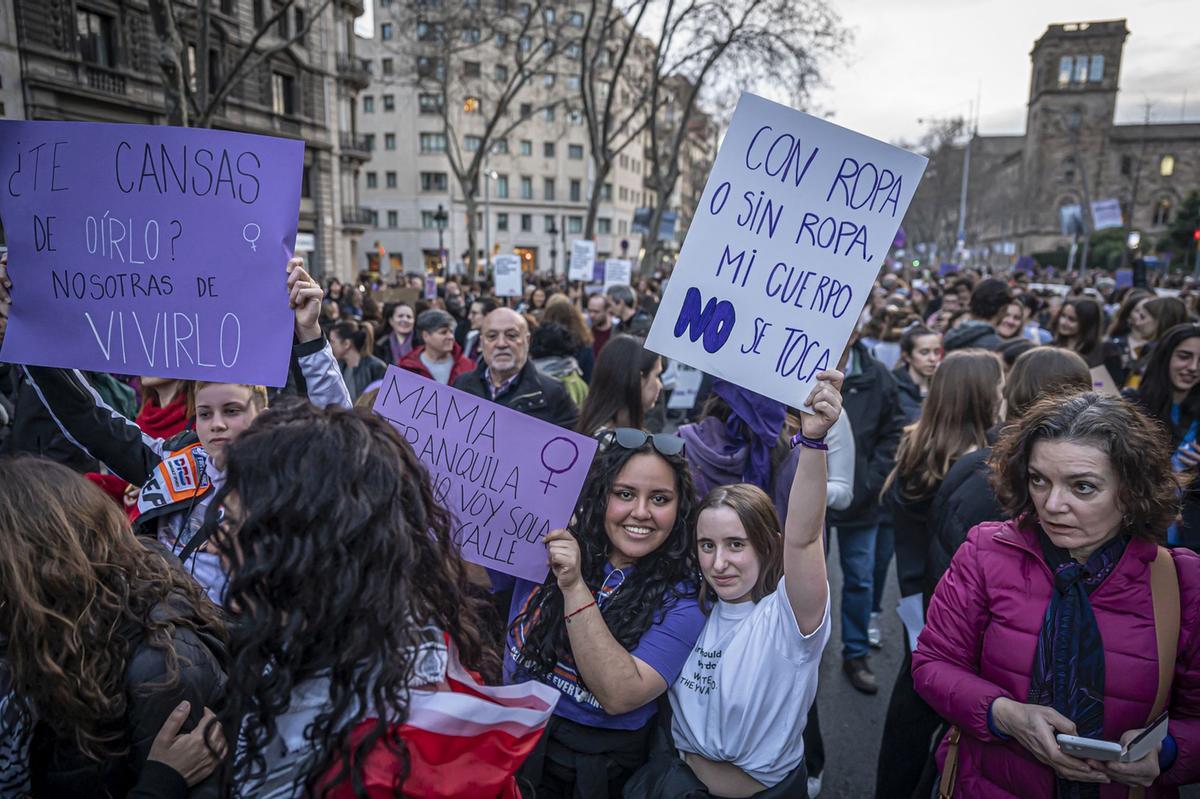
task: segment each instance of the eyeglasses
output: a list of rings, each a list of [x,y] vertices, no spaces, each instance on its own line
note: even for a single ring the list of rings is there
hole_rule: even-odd
[[[677,456],[684,450],[685,440],[675,435],[659,434],[652,434],[642,430],[633,428],[615,428],[603,432],[601,440],[605,447],[614,443],[625,449],[632,450],[639,449],[650,441],[654,449],[661,455],[668,457]]]

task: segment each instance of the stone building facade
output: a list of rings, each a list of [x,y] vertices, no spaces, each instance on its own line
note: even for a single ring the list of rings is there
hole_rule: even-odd
[[[1032,68],[1025,134],[1017,136],[975,136],[972,141],[966,247],[996,266],[1016,256],[1067,248],[1073,237],[1063,232],[1062,208],[1078,205],[1086,209],[1091,201],[1113,199],[1119,201],[1127,227],[1141,232],[1145,241],[1156,242],[1165,232],[1189,192],[1200,190],[1200,123],[1116,124],[1114,120],[1124,43],[1129,33],[1124,20],[1052,24],[1035,43],[1031,54]]]
[[[358,260],[358,239],[370,219],[358,200],[355,175],[370,155],[355,127],[355,96],[367,83],[367,73],[355,51],[354,18],[363,13],[363,0],[333,0],[312,20],[305,18],[307,4],[297,4],[258,42],[261,50],[288,41],[307,28],[306,35],[245,76],[225,100],[211,127],[305,140],[306,150],[297,249],[315,273],[349,276]],[[167,120],[157,41],[147,0],[11,0],[20,64],[19,81],[25,119],[164,124]],[[211,0],[213,82],[233,63],[277,7],[269,0]],[[186,47],[185,63],[195,63],[195,4],[186,0],[172,0]],[[4,35],[0,32],[0,78],[7,89]]]

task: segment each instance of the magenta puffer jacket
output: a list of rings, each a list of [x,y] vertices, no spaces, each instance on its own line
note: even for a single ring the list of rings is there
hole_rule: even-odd
[[[1055,793],[1054,773],[1014,741],[1002,741],[990,732],[988,720],[990,704],[1000,696],[1026,702],[1039,630],[1052,592],[1052,574],[1041,553],[1036,525],[989,521],[972,529],[934,593],[912,662],[915,689],[937,713],[962,729],[955,796],[976,799],[1051,799]],[[1115,741],[1127,730],[1144,727],[1154,701],[1158,680],[1157,654],[1149,567],[1158,550],[1145,540],[1132,540],[1114,571],[1091,595],[1091,603],[1105,647],[1104,738]],[[1146,797],[1175,797],[1177,786],[1200,780],[1200,556],[1177,548],[1173,553],[1180,583],[1181,629],[1171,697],[1169,730],[1179,749],[1174,763],[1147,792]],[[1125,785],[1101,785],[1101,799],[1116,799],[1128,796]],[[939,769],[945,760],[946,742],[938,753]]]

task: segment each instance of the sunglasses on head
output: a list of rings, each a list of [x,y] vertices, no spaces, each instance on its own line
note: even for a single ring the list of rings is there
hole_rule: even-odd
[[[624,449],[633,450],[641,449],[649,440],[653,447],[659,454],[669,457],[678,455],[684,450],[685,442],[681,437],[665,434],[652,434],[642,430],[633,428],[615,428],[604,432],[601,439],[605,446],[615,443]]]

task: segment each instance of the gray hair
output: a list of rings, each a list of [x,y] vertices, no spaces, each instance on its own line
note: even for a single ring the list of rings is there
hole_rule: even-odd
[[[445,311],[438,309],[427,309],[418,316],[415,326],[419,332],[424,333],[435,331],[445,327],[453,329],[456,325],[456,321],[452,315]]]
[[[606,293],[611,302],[621,302],[630,307],[636,307],[637,303],[636,294],[630,286],[622,285],[613,285],[608,288]]]

